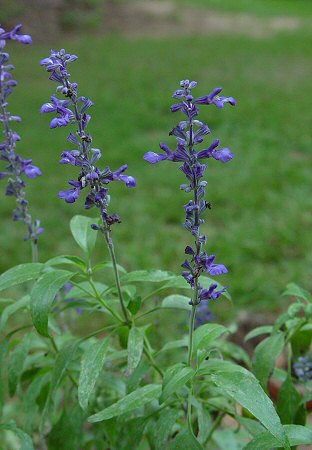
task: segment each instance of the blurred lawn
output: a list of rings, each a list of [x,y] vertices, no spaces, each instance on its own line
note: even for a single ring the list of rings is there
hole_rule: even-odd
[[[255,14],[263,17],[280,15],[278,16],[287,16],[291,15],[298,16],[305,16],[311,14],[311,4],[310,0],[192,0],[192,6],[198,6],[226,12]],[[190,6],[189,0],[175,0],[175,3]]]
[[[155,166],[148,165],[142,158],[147,150],[157,151],[159,140],[175,146],[175,140],[167,134],[182,116],[170,113],[171,96],[181,79],[188,78],[198,80],[197,96],[204,95],[217,86],[223,86],[225,95],[233,95],[238,101],[237,108],[202,107],[200,118],[208,123],[212,131],[209,141],[218,138],[235,153],[235,159],[225,166],[214,160],[208,162],[208,198],[213,204],[205,225],[205,231],[209,237],[208,252],[217,254],[217,261],[227,265],[230,272],[221,281],[228,286],[237,307],[275,310],[284,304],[281,294],[287,282],[294,281],[311,290],[312,244],[311,128],[312,118],[312,32],[300,29],[294,33],[282,33],[258,39],[238,35],[176,38],[135,38],[86,36],[56,43],[55,48],[65,46],[67,51],[79,55],[79,60],[71,66],[72,79],[79,81],[80,93],[94,99],[93,116],[89,127],[94,139],[94,146],[102,149],[104,163],[114,169],[128,162],[129,173],[137,178],[137,189],[130,190],[120,184],[111,187],[112,199],[111,212],[118,211],[123,221],[113,232],[119,262],[129,269],[158,268],[179,273],[184,249],[190,238],[181,225],[184,220],[183,206],[189,199],[179,188],[184,180],[178,164],[166,163]],[[75,176],[75,168],[58,164],[62,150],[72,148],[65,143],[69,129],[49,130],[49,121],[53,116],[39,114],[40,106],[49,99],[55,87],[39,64],[40,59],[48,55],[50,49],[35,43],[28,47],[10,45],[11,59],[16,66],[15,76],[19,84],[10,100],[10,112],[22,115],[23,121],[15,127],[23,138],[17,149],[24,157],[30,157],[42,168],[43,176],[27,183],[32,215],[40,218],[46,230],[40,241],[41,261],[57,255],[79,252],[70,236],[68,221],[75,214],[87,214],[83,209],[83,201],[69,206],[57,198],[58,191],[67,188],[67,180]],[[22,241],[23,226],[11,223],[12,199],[4,197],[1,201],[0,269],[4,270],[15,264],[27,261],[30,254],[29,244]],[[107,252],[104,243],[99,242],[94,259],[107,259]],[[96,211],[90,210],[87,215],[95,215]]]

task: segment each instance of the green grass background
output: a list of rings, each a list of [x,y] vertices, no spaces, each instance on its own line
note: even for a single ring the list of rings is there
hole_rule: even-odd
[[[137,178],[137,188],[132,190],[116,183],[111,188],[111,212],[118,211],[123,221],[113,229],[118,261],[129,269],[158,268],[179,273],[185,246],[190,243],[190,235],[183,229],[184,213],[183,206],[190,198],[178,188],[184,181],[179,165],[167,162],[152,167],[142,159],[147,150],[157,151],[159,141],[175,146],[175,140],[167,134],[183,115],[170,113],[171,96],[182,78],[198,80],[197,95],[204,95],[217,86],[223,86],[225,95],[235,96],[238,103],[235,108],[229,107],[219,110],[213,106],[201,108],[200,119],[208,122],[212,132],[206,143],[217,138],[235,153],[235,159],[227,165],[209,159],[207,175],[207,197],[214,207],[207,214],[204,230],[208,237],[207,252],[216,254],[218,261],[227,265],[229,273],[220,280],[228,286],[236,307],[254,310],[278,310],[287,302],[280,296],[287,282],[296,282],[311,290],[312,246],[312,181],[312,33],[309,27],[304,26],[299,30],[254,38],[234,32],[228,35],[173,37],[126,37],[115,35],[103,36],[81,33],[80,37],[56,38],[54,48],[65,47],[67,51],[78,55],[80,59],[71,66],[72,79],[78,81],[81,95],[89,96],[95,102],[89,127],[94,145],[103,151],[103,164],[115,169],[127,162],[129,166],[129,173]],[[73,205],[64,204],[57,196],[58,191],[67,188],[67,180],[76,176],[76,169],[58,163],[62,151],[72,147],[65,142],[69,129],[49,130],[49,122],[53,115],[39,115],[40,106],[48,100],[56,85],[50,81],[38,62],[49,54],[50,44],[35,43],[31,46],[10,45],[11,58],[19,85],[10,99],[10,112],[22,115],[23,121],[15,127],[22,137],[17,150],[25,157],[30,157],[42,168],[43,176],[27,182],[32,215],[41,219],[45,232],[40,239],[40,257],[42,261],[59,254],[80,253],[70,236],[68,220],[75,214],[95,215],[96,211],[84,212],[82,200]],[[27,261],[30,255],[29,244],[22,241],[23,225],[11,223],[13,199],[2,196],[1,200],[0,269],[4,270],[15,264]],[[307,1],[267,0],[262,10],[260,2],[254,2],[255,8],[247,7],[247,12],[269,16],[282,12],[296,14],[295,2],[298,7],[298,15],[312,16],[312,5]],[[244,11],[248,2],[223,2],[197,0],[197,3],[231,11]],[[104,242],[98,241],[94,260],[108,259]],[[3,192],[5,181],[1,181]]]

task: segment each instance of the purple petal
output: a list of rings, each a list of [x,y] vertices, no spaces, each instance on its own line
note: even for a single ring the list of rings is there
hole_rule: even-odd
[[[167,156],[165,155],[158,154],[154,152],[147,152],[144,156],[144,160],[152,164],[155,164],[163,160],[166,160],[167,158]]]
[[[230,161],[234,156],[234,154],[227,148],[222,148],[214,152],[213,153],[212,155],[214,159],[222,161],[224,163]]]
[[[220,275],[228,272],[227,268],[222,264],[213,264],[207,269],[207,273],[208,273],[213,276]]]
[[[120,180],[124,181],[127,187],[131,188],[136,186],[136,179],[134,177],[130,176],[120,175]]]
[[[25,173],[28,178],[36,178],[37,176],[41,176],[42,173],[38,167],[33,165],[27,165],[25,168]]]

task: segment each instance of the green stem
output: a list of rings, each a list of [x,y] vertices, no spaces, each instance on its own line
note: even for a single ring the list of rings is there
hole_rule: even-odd
[[[226,413],[224,412],[220,412],[216,418],[212,426],[204,443],[205,446],[208,443],[212,436],[214,432],[219,426],[222,420]]]
[[[145,335],[144,340],[144,350],[143,348],[144,353],[152,366],[159,374],[163,379],[164,375],[164,374],[161,368],[158,366],[151,353],[151,349],[150,344],[147,337]]]
[[[36,263],[37,261],[38,263],[38,243],[37,239],[31,239],[32,256],[32,262]]]
[[[105,301],[98,292],[94,283],[91,277],[90,276],[88,280],[94,292],[95,296],[96,299],[100,302],[102,306],[110,312],[114,318],[118,320],[119,322],[123,322],[121,318]]]
[[[194,296],[195,298],[192,306],[192,310],[190,318],[189,331],[189,338],[188,355],[187,364],[190,368],[192,364],[193,346],[194,325],[197,305],[196,303],[197,301],[197,290],[195,290],[195,294]],[[193,388],[193,384],[191,384],[189,388],[188,400],[187,407],[187,418],[188,428],[191,434],[195,436],[193,431],[192,422],[192,402]]]
[[[189,331],[189,338],[188,355],[187,364],[190,368],[192,362],[193,344],[194,326],[196,311],[197,305],[195,304],[192,305],[192,310],[190,318]]]
[[[103,232],[109,251],[113,265],[114,272],[116,285],[118,293],[120,304],[126,323],[129,324],[131,323],[125,306],[122,294],[121,285],[117,264],[114,248],[113,242],[110,236],[110,232],[107,230]]]

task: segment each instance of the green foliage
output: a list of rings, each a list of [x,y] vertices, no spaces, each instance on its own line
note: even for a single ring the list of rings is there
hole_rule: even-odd
[[[63,286],[67,282],[75,275],[71,272],[63,270],[53,270],[53,271],[44,273],[37,281],[34,285],[30,295],[31,299],[30,308],[34,325],[39,333],[45,336],[49,336],[48,323],[49,314],[56,295]]]
[[[89,417],[88,420],[91,423],[105,420],[127,413],[136,409],[150,402],[155,399],[158,399],[161,393],[161,386],[157,384],[149,384],[134,391],[124,397],[114,404],[103,410]]]
[[[95,342],[91,339],[85,347],[83,355],[81,361],[81,369],[79,378],[78,391],[78,395],[79,403],[82,409],[86,410],[88,405],[89,399],[94,389],[97,380],[103,367],[108,348],[109,342],[109,338],[108,338]]]

